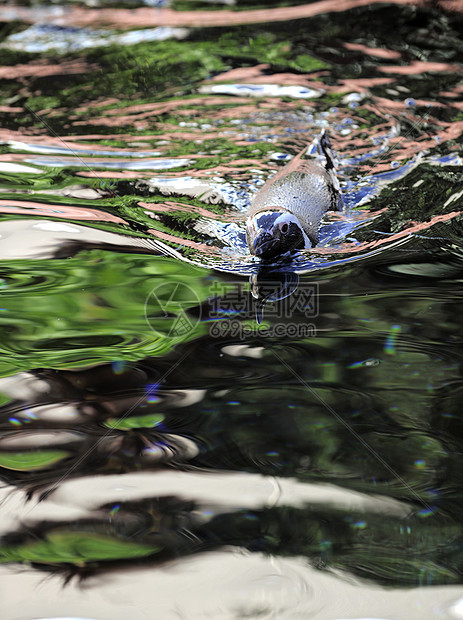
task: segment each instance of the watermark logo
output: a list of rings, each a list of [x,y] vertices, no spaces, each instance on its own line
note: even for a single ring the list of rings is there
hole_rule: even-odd
[[[206,321],[209,328],[209,335],[214,338],[230,337],[244,340],[254,336],[274,338],[299,338],[314,337],[317,329],[311,320],[318,315],[318,284],[303,282],[290,290],[283,288],[280,281],[259,283],[258,295],[255,288],[250,290],[243,281],[225,283],[218,281],[211,283],[207,297],[202,302],[194,289],[182,282],[168,282],[164,281],[152,289],[145,302],[145,317],[149,325],[154,331],[170,338],[182,338],[191,334],[201,321]]]
[[[314,283],[300,283],[296,286],[287,287],[285,282],[278,280],[273,281],[267,279],[251,286],[252,295],[247,291],[243,282],[236,283],[235,287],[225,295],[216,295],[209,298],[209,318],[216,320],[210,324],[209,332],[210,336],[217,338],[229,337],[235,339],[245,340],[254,337],[281,338],[301,338],[314,337],[316,333],[316,327],[310,320],[318,315],[318,285]],[[237,318],[239,317],[248,318],[244,321]],[[301,314],[306,320],[301,321]],[[261,324],[263,319],[265,323]]]
[[[247,340],[254,337],[275,338],[307,338],[316,336],[316,328],[314,324],[310,323],[277,323],[267,326],[260,325],[256,322],[252,323],[244,323],[236,319],[230,320],[219,320],[211,324],[209,331],[210,337],[219,338],[227,337],[236,340]]]
[[[258,295],[253,304],[264,309],[265,319],[291,319],[296,313],[301,314],[307,318],[312,318],[318,316],[319,308],[319,298],[318,283],[302,283],[288,293],[283,289],[280,281],[268,281],[259,286]],[[250,309],[250,295],[243,282],[238,282],[231,291],[224,295],[219,294],[219,283],[214,283],[211,287],[211,293],[216,293],[209,297],[209,318],[224,318],[228,315],[238,314],[245,315]]]
[[[145,317],[148,324],[154,332],[159,332],[170,338],[177,338],[187,336],[193,332],[201,319],[200,310],[196,316],[188,311],[192,308],[201,308],[201,301],[194,289],[182,282],[163,282],[152,289],[145,301]]]

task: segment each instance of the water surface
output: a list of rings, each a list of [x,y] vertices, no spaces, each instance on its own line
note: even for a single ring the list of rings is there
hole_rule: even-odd
[[[99,620],[159,618],[463,618],[461,483],[461,304],[463,179],[461,168],[463,67],[462,14],[458,3],[346,3],[345,7],[324,2],[258,8],[251,3],[100,2],[90,6],[76,2],[1,7],[0,252],[0,545],[2,616],[6,620],[75,617]],[[248,255],[243,224],[248,202],[271,175],[314,140],[325,129],[337,154],[345,212],[326,216],[317,247],[270,266]]]

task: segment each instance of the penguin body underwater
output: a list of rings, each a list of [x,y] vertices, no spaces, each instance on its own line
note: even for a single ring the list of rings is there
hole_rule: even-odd
[[[318,229],[324,213],[331,210],[342,210],[343,204],[336,172],[335,161],[328,138],[323,130],[318,140],[318,151],[326,160],[322,163],[314,159],[302,159],[307,147],[274,176],[257,192],[247,212],[246,237],[251,254],[265,260],[270,260],[294,250],[313,247],[318,243],[319,237]]]

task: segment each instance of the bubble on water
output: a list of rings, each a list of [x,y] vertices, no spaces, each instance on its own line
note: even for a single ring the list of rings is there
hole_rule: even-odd
[[[18,150],[36,154],[40,154],[57,155],[61,154],[66,155],[72,154],[76,156],[88,155],[93,156],[105,156],[129,158],[138,158],[155,157],[161,155],[160,151],[149,150],[145,151],[131,151],[127,149],[122,150],[94,148],[84,148],[73,146],[71,148],[66,145],[55,144],[51,145],[37,144],[23,141],[13,140],[8,140],[7,143],[12,150]],[[138,143],[146,145],[148,143]]]
[[[236,84],[226,84],[206,85],[199,88],[197,91],[203,94],[223,94],[237,96],[260,97],[288,97],[298,99],[309,99],[319,97],[324,94],[325,91],[321,89],[313,89],[301,86],[282,86],[274,84],[256,84],[238,83]]]
[[[395,347],[397,338],[401,330],[401,325],[393,325],[390,329],[390,331],[385,343],[384,350],[386,354],[395,355],[396,351]]]
[[[115,374],[118,375],[123,373],[127,363],[124,361],[114,361],[110,363]]]
[[[143,42],[167,40],[171,38],[182,39],[188,35],[188,30],[184,28],[158,27],[146,29],[140,29],[122,33],[109,30],[95,30],[88,28],[68,27],[55,24],[34,24],[25,30],[11,35],[2,43],[1,47],[22,52],[26,51],[30,53],[41,53],[52,50],[59,53],[64,53],[97,47],[113,45],[132,45]]]
[[[407,107],[412,107],[416,106],[416,103],[415,99],[411,98],[407,98],[404,102]]]
[[[376,366],[380,364],[380,360],[379,360],[375,358],[368,358],[368,359],[353,363],[346,367],[349,369],[354,369],[362,367],[369,367]]]
[[[342,98],[342,103],[347,104],[349,104],[353,102],[358,102],[362,101],[365,97],[365,94],[361,93],[357,93],[353,92],[346,95]]]
[[[161,384],[157,383],[152,383],[154,384],[149,384],[145,387],[146,399],[148,403],[152,403],[152,404],[160,401],[159,397],[157,395],[158,390]]]
[[[399,167],[400,166],[400,162],[396,161],[392,161],[390,164],[390,167],[393,169],[395,169]]]
[[[280,161],[287,161],[293,158],[290,154],[278,152],[277,152],[270,154],[270,159]]]
[[[117,504],[113,506],[113,507],[109,512],[110,517],[114,516],[115,513],[119,511],[121,507],[120,504]]]
[[[23,412],[23,415],[26,419],[26,421],[33,420],[37,420],[37,417],[33,410],[32,410],[29,408],[24,408],[22,414]]]
[[[364,521],[358,521],[356,522],[351,524],[351,527],[355,529],[364,529],[367,527],[367,523]]]
[[[157,462],[161,460],[165,460],[166,455],[168,450],[164,450],[160,445],[153,444],[148,447],[142,449],[140,456],[144,459],[148,461],[152,461]]]
[[[116,159],[112,160],[97,161],[97,160],[92,161],[92,165],[96,168],[112,169],[119,170],[157,170],[181,167],[191,164],[193,160],[185,159],[180,159],[160,158],[158,159],[147,159],[136,161],[121,161]],[[79,167],[84,168],[87,164],[77,157],[65,157],[58,159],[44,156],[44,157],[31,158],[24,160],[28,163],[49,167],[59,168],[66,167]]]

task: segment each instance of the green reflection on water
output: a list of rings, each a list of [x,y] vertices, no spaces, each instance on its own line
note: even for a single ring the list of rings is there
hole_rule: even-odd
[[[28,562],[48,564],[61,564],[65,563],[81,565],[86,562],[115,560],[142,557],[155,553],[159,548],[99,534],[87,532],[58,531],[48,533],[46,540],[36,541],[17,546],[8,546],[0,547],[0,562]]]
[[[0,452],[0,467],[3,467],[7,469],[19,471],[32,471],[42,469],[50,466],[60,461],[69,456],[68,452],[61,450],[41,450],[34,452]]]
[[[207,298],[209,289],[203,279],[205,274],[203,270],[162,257],[130,256],[95,250],[81,253],[78,257],[63,260],[25,261],[1,261],[0,268],[4,282],[2,293],[2,310],[0,314],[1,352],[0,372],[3,376],[22,370],[45,366],[54,368],[81,367],[117,360],[137,360],[149,355],[156,356],[166,352],[179,343],[196,338],[204,333],[205,328],[201,323],[188,319],[188,310]],[[185,285],[185,290],[194,292],[191,299],[179,298],[169,299],[177,284]],[[175,322],[184,317],[187,321],[186,329],[175,329]],[[157,298],[149,294],[160,286],[161,296]],[[169,303],[167,317],[162,306]]]

